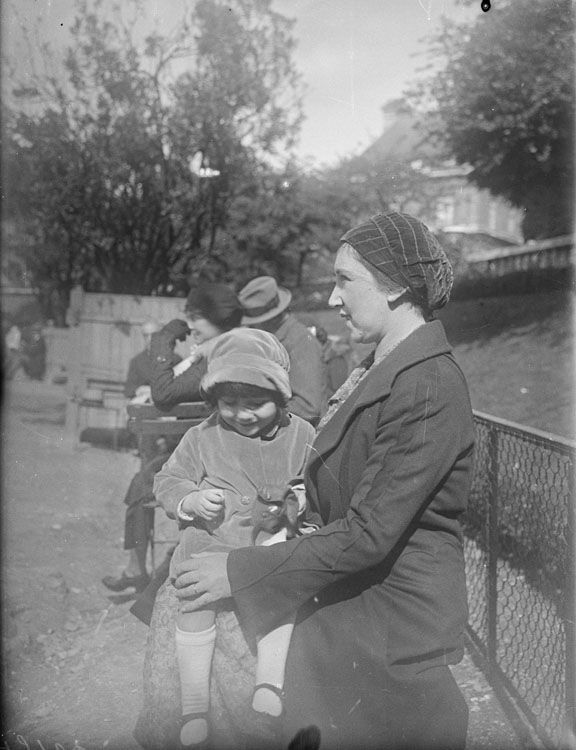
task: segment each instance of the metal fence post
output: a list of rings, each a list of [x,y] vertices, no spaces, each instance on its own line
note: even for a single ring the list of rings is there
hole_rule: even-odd
[[[489,430],[488,451],[488,463],[490,494],[488,499],[489,503],[488,512],[488,540],[487,585],[488,602],[487,611],[487,664],[489,677],[497,661],[497,601],[498,597],[497,582],[497,571],[499,552],[498,525],[498,431],[492,425]]]

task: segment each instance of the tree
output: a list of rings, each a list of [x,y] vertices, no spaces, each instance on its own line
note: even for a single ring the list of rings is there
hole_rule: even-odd
[[[218,254],[218,238],[227,223],[232,205],[244,192],[249,176],[291,145],[300,121],[299,81],[292,65],[291,22],[271,10],[271,0],[199,0],[174,34],[164,37],[154,33],[140,40],[137,31],[142,18],[138,0],[108,8],[104,0],[79,0],[72,38],[62,69],[55,75],[41,72],[25,85],[15,85],[5,126],[9,145],[4,152],[8,183],[6,212],[28,237],[20,245],[27,248],[30,266],[38,284],[56,284],[64,295],[78,281],[88,290],[148,294],[154,292],[185,291],[190,272]],[[228,272],[226,258],[218,258]]]
[[[463,26],[446,19],[442,33],[436,38],[432,52],[447,58],[447,65],[416,90],[420,101],[425,97],[436,103],[432,129],[459,163],[473,166],[469,179],[480,187],[507,198],[512,204],[525,209],[524,232],[526,239],[548,237],[571,232],[573,219],[574,157],[574,14],[571,0],[509,0],[493,4],[491,12],[478,14],[472,23]]]

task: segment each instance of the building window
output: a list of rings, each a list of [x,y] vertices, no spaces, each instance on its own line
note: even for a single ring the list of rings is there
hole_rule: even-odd
[[[446,197],[438,198],[436,205],[436,209],[437,225],[440,227],[453,225],[454,223],[455,205],[453,197]]]

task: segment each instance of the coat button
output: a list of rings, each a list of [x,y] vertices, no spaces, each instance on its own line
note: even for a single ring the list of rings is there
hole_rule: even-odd
[[[247,496],[242,496],[241,499],[241,504],[246,505],[248,505],[250,502],[250,498]]]

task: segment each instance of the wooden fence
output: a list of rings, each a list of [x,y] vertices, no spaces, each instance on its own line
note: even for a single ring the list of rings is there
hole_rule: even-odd
[[[111,393],[121,394],[130,359],[145,347],[141,327],[146,320],[154,320],[163,325],[173,318],[182,316],[185,299],[175,298],[93,293],[86,293],[79,287],[72,292],[68,318],[69,326],[68,337],[66,435],[69,443],[74,445],[78,441],[80,427],[118,428],[124,419],[123,404],[118,398],[107,399],[103,389]],[[182,354],[188,350],[191,343],[183,342],[176,349]],[[99,381],[100,397],[95,396],[93,383]]]
[[[60,356],[67,351],[66,371],[67,379],[67,393],[66,432],[68,444],[73,445],[78,442],[80,428],[91,427],[118,430],[125,422],[124,404],[118,397],[122,390],[130,359],[145,347],[140,324],[151,319],[163,325],[175,318],[183,316],[185,298],[123,295],[100,293],[86,293],[78,287],[73,292],[67,317],[70,328],[65,329],[66,341],[54,338],[54,342],[60,345]],[[310,313],[296,313],[305,325],[323,325],[330,334],[346,335],[346,330],[337,313],[331,309]],[[192,340],[177,343],[176,350],[181,356],[188,353]],[[51,370],[58,369],[55,361]]]

